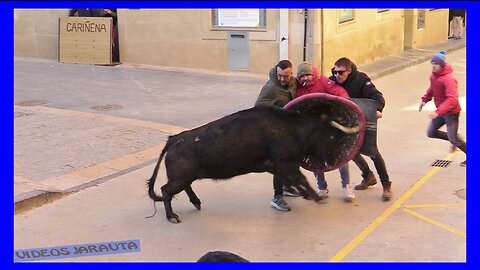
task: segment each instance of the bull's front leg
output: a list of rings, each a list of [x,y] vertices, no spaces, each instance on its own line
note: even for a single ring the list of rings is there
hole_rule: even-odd
[[[306,185],[300,184],[298,188],[297,186],[297,189],[302,188],[302,187],[305,188],[305,194],[307,194],[307,197],[304,196],[304,198],[310,200],[312,199],[316,201],[317,202],[323,199],[323,198],[319,196],[311,186],[310,186],[307,181]]]
[[[318,195],[313,188],[310,187],[310,185],[305,186],[300,184],[296,184],[294,185],[293,185],[302,195],[304,199],[310,200],[314,199],[312,200],[318,201],[323,199],[322,197],[318,196]]]
[[[322,199],[309,184],[306,178],[300,171],[301,170],[297,170],[296,172],[289,177],[292,185],[301,193],[304,199],[310,200],[312,199],[318,202]]]

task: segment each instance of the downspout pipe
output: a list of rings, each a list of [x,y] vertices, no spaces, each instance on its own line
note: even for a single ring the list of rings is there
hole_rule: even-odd
[[[307,41],[307,27],[308,13],[308,9],[304,9],[304,27],[303,44],[303,59],[304,63],[306,61],[306,57]]]
[[[289,46],[288,48],[289,38],[289,10],[287,9],[280,9],[279,18],[280,25],[279,32],[279,38],[280,36],[279,45],[279,60],[288,59],[289,59],[289,53],[288,55]]]
[[[321,9],[321,18],[320,33],[321,37],[320,44],[321,49],[320,50],[320,73],[323,74],[324,74],[324,33],[325,35],[324,26],[324,9]]]

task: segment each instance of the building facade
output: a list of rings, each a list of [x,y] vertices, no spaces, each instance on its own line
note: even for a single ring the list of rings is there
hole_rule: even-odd
[[[389,55],[396,54],[404,50],[429,45],[448,39],[448,9],[117,9],[120,56],[121,63],[199,69],[222,72],[236,70],[257,73],[267,73],[272,66],[281,59],[290,59],[295,66],[304,61],[312,62],[323,74],[328,74],[336,59],[346,56],[359,65],[366,64]],[[68,9],[16,9],[14,13],[14,56],[25,57],[58,59],[59,29],[59,18],[68,16]]]

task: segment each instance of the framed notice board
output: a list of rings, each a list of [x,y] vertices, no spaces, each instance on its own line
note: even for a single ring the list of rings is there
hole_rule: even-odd
[[[59,62],[70,63],[95,64],[112,64],[112,18],[108,17],[63,17],[59,19],[59,51],[58,56]]]

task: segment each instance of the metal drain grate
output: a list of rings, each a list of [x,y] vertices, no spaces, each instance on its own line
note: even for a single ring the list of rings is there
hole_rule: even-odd
[[[434,161],[431,166],[436,167],[446,167],[450,165],[453,161],[447,160],[438,160],[438,159]]]

